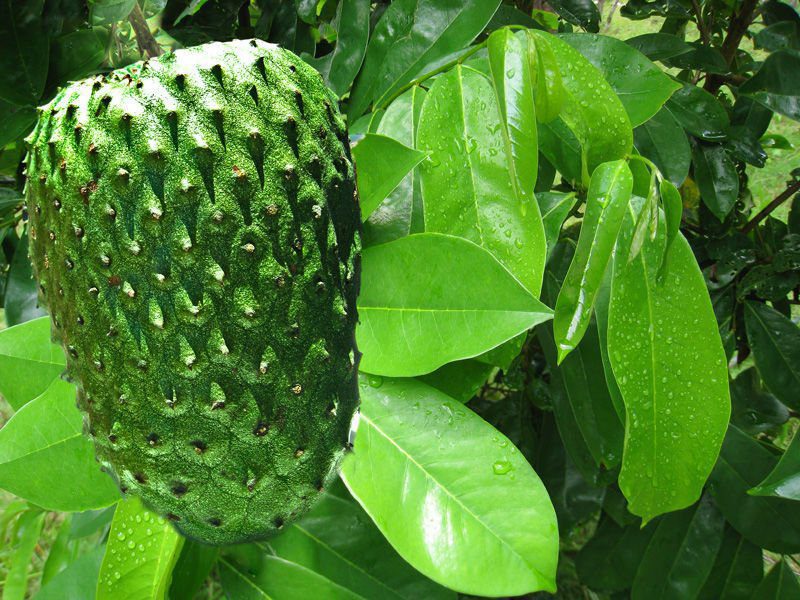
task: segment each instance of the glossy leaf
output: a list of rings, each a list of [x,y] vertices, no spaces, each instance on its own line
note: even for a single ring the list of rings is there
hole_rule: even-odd
[[[601,355],[606,385],[621,423],[625,421],[625,410],[621,392],[617,383],[613,371],[608,353],[608,315],[611,291],[611,282],[613,274],[613,262],[607,270],[597,296],[595,304],[595,314]]]
[[[672,244],[680,232],[683,212],[683,202],[680,193],[674,184],[670,181],[666,180],[662,180],[659,186],[660,195],[664,212],[666,232],[666,248],[665,253],[668,252]]]
[[[647,121],[634,129],[634,146],[639,153],[652,161],[670,182],[676,186],[680,186],[688,174],[691,161],[691,150],[685,133],[670,111],[664,107]]]
[[[546,159],[547,164],[552,164],[553,168],[567,181],[574,186],[583,185],[584,179],[582,171],[583,166],[581,144],[579,140],[562,118],[558,117],[549,122],[543,122],[539,124],[539,135],[540,151]]]
[[[795,433],[793,440],[783,454],[774,469],[756,486],[748,492],[753,495],[764,496],[772,496],[800,501],[800,437]]]
[[[789,565],[786,559],[782,558],[779,562],[775,564],[756,590],[752,596],[752,600],[792,600],[800,596],[800,583],[795,572]]]
[[[214,566],[220,554],[220,548],[199,543],[187,538],[183,543],[179,556],[171,572],[171,579],[169,587],[169,600],[194,600]]]
[[[749,600],[753,592],[763,578],[763,561],[761,548],[748,541],[730,526],[726,525],[721,544],[713,566],[698,596],[698,600],[717,600],[723,598],[727,600]]]
[[[36,596],[36,600],[63,600],[68,599],[95,600],[96,594],[97,580],[106,546],[99,546],[80,556],[39,590]]]
[[[657,61],[666,60],[684,54],[693,50],[694,48],[678,36],[666,33],[645,33],[625,40],[625,42],[653,61]]]
[[[370,4],[369,0],[342,0],[338,6],[336,17],[332,25],[337,32],[336,43],[333,50],[328,54],[322,57],[307,61],[319,71],[327,85],[338,96],[343,96],[349,89],[360,69],[366,52],[369,34]]]
[[[489,364],[472,359],[447,363],[432,373],[420,376],[420,380],[462,403],[468,402],[488,379],[495,367]]]
[[[476,356],[493,348],[551,317],[551,311],[537,300],[489,253],[467,240],[439,234],[426,233],[410,236],[364,250],[362,254],[362,287],[358,306],[360,321],[356,334],[359,349],[364,353],[359,367],[365,372],[393,376],[414,376],[428,373],[449,362]]]
[[[660,520],[643,556],[633,583],[631,596],[635,598],[649,598],[654,599],[673,598],[677,600],[696,597],[710,573],[723,538],[724,518],[708,496],[704,496],[697,505],[665,516]]]
[[[7,564],[7,570],[5,580],[3,584],[3,600],[24,600],[28,586],[30,567],[42,528],[45,514],[38,510],[34,509],[24,512],[18,519],[17,527],[15,528],[17,540],[11,551],[10,559]]]
[[[373,212],[364,224],[364,244],[371,245],[387,242],[410,234],[424,232],[424,213],[419,174],[419,168],[414,168]],[[410,148],[416,148],[416,136],[419,118],[426,90],[415,85],[388,106],[376,129],[377,133],[392,138]]]
[[[41,19],[36,8],[37,3],[24,3],[6,1],[0,4],[0,21],[4,26],[4,33],[0,38],[0,98],[13,104],[24,105],[37,105],[44,90],[48,68],[49,52],[49,37],[44,33]]]
[[[675,92],[666,103],[668,109],[688,133],[700,138],[711,141],[725,139],[730,125],[728,114],[716,98],[701,88],[687,83],[683,88]]]
[[[515,113],[520,127],[527,128],[511,137],[512,121],[506,123],[498,106],[492,84],[485,76],[471,69],[459,66],[437,79],[426,96],[420,119],[417,143],[419,149],[430,153],[430,158],[420,168],[426,230],[449,234],[469,239],[490,252],[535,296],[540,290],[546,252],[546,243],[538,206],[533,198],[533,183],[529,170],[536,168],[536,126],[530,93],[527,98],[528,107],[517,103],[522,100],[516,93],[505,97],[506,113]],[[520,181],[525,182],[526,188],[520,188]]]
[[[563,223],[574,206],[576,202],[575,194],[562,192],[543,192],[537,194],[536,197],[542,215],[542,219],[549,257],[558,240]]]
[[[546,43],[537,43],[537,39],[529,29],[516,35],[524,36],[529,53],[528,62],[535,67],[535,73],[531,78],[535,88],[534,93],[534,101],[537,120],[541,123],[549,123],[559,115],[565,102],[566,93],[557,60],[550,45]]]
[[[711,493],[727,521],[748,540],[758,546],[771,551],[788,554],[800,552],[800,502],[779,498],[748,495],[748,490],[757,485],[775,468],[778,458],[772,451],[734,426],[730,426],[717,463],[709,479]]]
[[[0,331],[0,392],[9,404],[16,410],[45,391],[55,379],[64,371],[65,365],[64,353],[60,346],[53,344],[50,340],[50,318],[44,317]]]
[[[585,213],[575,254],[556,302],[553,327],[559,362],[577,346],[588,326],[592,313],[595,298],[619,234],[630,199],[633,182],[632,174],[626,162],[621,160],[601,164],[592,175],[587,196]]]
[[[505,437],[464,406],[423,383],[411,380],[385,380],[379,388],[362,384],[362,415],[354,452],[343,464],[342,476],[348,488],[401,556],[429,578],[462,593],[493,596],[517,595],[539,590],[554,591],[558,541],[556,517],[544,486],[525,459]]]
[[[622,102],[628,114],[632,126],[636,127],[646,122],[659,112],[666,101],[681,85],[672,79],[637,50],[621,40],[607,36],[592,34],[566,34],[559,37],[575,48],[599,70]]]
[[[5,321],[8,326],[16,325],[45,315],[45,310],[38,305],[36,282],[32,278],[32,272],[30,260],[28,256],[28,238],[26,232],[18,243],[11,263],[5,290]]]
[[[455,600],[456,594],[437,585],[417,572],[397,554],[361,507],[350,498],[346,490],[341,492],[327,493],[308,515],[270,542],[270,549],[277,557],[306,568],[362,598],[409,599],[423,598]]]
[[[600,13],[597,7],[592,0],[554,0],[550,5],[556,13],[568,22],[579,26],[591,32],[597,32],[599,29]]]
[[[357,169],[357,180],[362,221],[367,219],[372,213],[410,172],[415,167],[425,158],[426,154],[408,147],[389,137],[373,134],[368,134],[351,148]]]
[[[720,221],[724,221],[733,208],[739,193],[739,177],[734,163],[728,155],[723,146],[698,144],[693,154],[694,176],[703,202]]]
[[[170,574],[177,560],[184,540],[167,521],[146,509],[139,499],[133,497],[120,502],[115,513],[97,583],[97,600],[115,600],[122,597],[131,600],[163,600],[169,588]]]
[[[22,407],[0,431],[0,487],[47,510],[76,511],[97,508],[109,505],[119,500],[119,493],[111,478],[102,472],[95,461],[92,442],[83,435],[83,422],[81,414],[75,406],[75,387],[57,378],[44,393]]]
[[[773,395],[763,388],[761,378],[755,368],[750,368],[738,374],[731,384],[732,411],[731,422],[744,432],[754,434],[774,429],[788,421],[789,417],[789,410]]]
[[[608,321],[608,350],[614,374],[625,403],[626,417],[625,445],[619,484],[629,503],[629,510],[646,521],[662,513],[686,507],[697,500],[716,459],[730,413],[730,401],[727,380],[727,363],[705,282],[689,245],[681,235],[675,239],[658,274],[666,241],[664,227],[660,223],[655,240],[646,244],[635,260],[629,262],[622,256],[615,257]],[[620,247],[624,248],[632,233],[632,217],[621,233]]]
[[[781,402],[796,410],[800,410],[800,329],[790,320],[772,308],[761,302],[747,301],[745,305],[745,320],[749,342],[760,374],[767,387]]]
[[[351,120],[361,115],[373,101],[380,106],[405,84],[425,72],[427,68],[448,55],[465,47],[482,31],[496,10],[500,0],[399,0],[391,4],[383,14],[373,30],[362,70],[354,86],[347,111],[348,116]]]
[[[739,92],[750,95],[769,109],[795,120],[800,120],[800,83],[796,75],[800,67],[800,51],[786,49],[771,53],[755,74],[739,88]]]

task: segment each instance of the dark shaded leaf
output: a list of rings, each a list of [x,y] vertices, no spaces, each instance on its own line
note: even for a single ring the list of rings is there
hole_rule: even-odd
[[[728,114],[720,103],[710,94],[701,88],[690,84],[685,84],[683,88],[675,92],[666,103],[668,109],[688,133],[706,140],[712,141],[724,139],[730,124]]]
[[[7,325],[12,326],[47,314],[45,310],[38,305],[36,284],[32,277],[32,270],[28,254],[28,238],[26,232],[17,245],[10,267],[5,293],[5,318]]]
[[[735,205],[739,192],[739,178],[735,164],[730,158],[724,147],[720,145],[706,145],[698,142],[693,153],[694,177],[700,192],[703,202],[720,221],[724,221]]]
[[[599,32],[600,11],[592,0],[553,0],[548,3],[556,13],[568,22],[581,27],[590,32]]]
[[[639,153],[652,161],[670,182],[676,186],[680,186],[688,174],[691,161],[691,150],[685,132],[667,107],[662,109],[647,121],[634,129],[634,146]]]
[[[795,573],[786,560],[782,558],[778,563],[774,565],[770,571],[758,587],[752,597],[752,600],[794,600],[800,596],[800,583]]]
[[[733,527],[726,525],[721,544],[712,569],[698,596],[698,600],[749,600],[753,592],[763,578],[763,567],[762,550],[741,536]]]
[[[757,72],[739,88],[740,93],[750,95],[756,100],[772,110],[795,120],[800,120],[800,79],[796,75],[800,70],[800,52],[796,50],[780,50],[769,55]]]
[[[766,496],[772,496],[794,500],[800,500],[800,437],[795,433],[793,440],[781,457],[778,463],[765,479],[748,492],[753,495]]]
[[[14,2],[7,0],[0,4],[0,21],[5,29],[0,38],[0,98],[11,103],[25,106],[38,104],[46,82],[49,52],[49,39],[43,29],[36,6],[42,6],[38,3]]]
[[[774,396],[763,389],[759,375],[755,368],[749,368],[738,375],[731,383],[732,412],[731,417],[731,422],[746,433],[755,434],[773,429],[789,420],[789,410]]]

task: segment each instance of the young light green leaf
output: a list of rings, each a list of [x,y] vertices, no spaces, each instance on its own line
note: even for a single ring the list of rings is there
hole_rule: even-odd
[[[91,441],[82,434],[83,423],[81,414],[75,406],[75,387],[57,378],[44,393],[20,409],[0,431],[0,487],[47,510],[76,511],[98,508],[110,505],[119,499],[119,493],[111,478],[102,472],[94,459],[94,451]]]
[[[342,0],[338,6],[335,20],[333,26],[337,31],[336,43],[333,50],[328,54],[319,58],[306,58],[307,62],[320,72],[329,88],[340,97],[346,93],[359,71],[366,52],[369,34],[370,0]]]
[[[733,208],[739,193],[739,178],[735,165],[722,145],[706,145],[698,143],[693,154],[694,176],[703,202],[720,221],[724,221]]]
[[[763,561],[761,548],[748,541],[729,525],[726,525],[721,544],[713,566],[698,596],[698,600],[717,600],[723,598],[733,600],[750,600],[753,592],[763,578]]]
[[[530,75],[536,92],[534,102],[536,109],[536,118],[541,123],[548,123],[555,119],[560,113],[564,105],[566,92],[564,87],[556,58],[549,44],[545,43],[536,44],[536,38],[530,29],[516,35],[524,35],[526,40],[529,54],[528,61],[530,66],[536,70]]]
[[[29,401],[38,396],[48,388],[54,379],[64,371],[65,361],[63,350],[50,341],[50,317],[43,317],[0,331],[0,393],[16,411]]]
[[[626,415],[625,445],[619,484],[629,503],[629,510],[646,521],[662,513],[686,507],[696,501],[717,457],[730,413],[730,402],[727,378],[727,363],[705,282],[689,245],[682,236],[676,237],[657,276],[666,242],[665,227],[660,224],[655,241],[646,244],[636,259],[629,263],[621,257],[615,258],[608,321],[608,350],[614,374],[625,403]],[[620,246],[624,248],[634,228],[631,214],[620,236]]]
[[[347,486],[399,554],[429,578],[461,593],[489,596],[514,596],[539,590],[554,591],[558,541],[555,513],[541,481],[515,447],[500,433],[460,403],[421,382],[410,380],[384,380],[380,386],[361,384],[362,412],[354,453],[344,462],[342,476]]]
[[[278,557],[306,568],[363,598],[380,598],[390,600],[414,600],[418,598],[455,600],[456,594],[439,586],[416,571],[396,553],[361,507],[352,498],[339,482],[332,493],[326,493],[309,514],[269,543],[270,550]]]
[[[601,164],[592,174],[586,204],[586,209],[575,254],[556,302],[553,328],[560,363],[569,352],[575,348],[583,336],[591,317],[595,298],[616,242],[630,199],[633,182],[631,171],[624,160]]]
[[[795,433],[792,441],[773,470],[756,486],[749,491],[750,495],[765,496],[772,496],[800,501],[800,437]]]
[[[115,600],[122,597],[131,600],[164,600],[169,587],[170,575],[180,553],[183,539],[167,521],[146,509],[138,498],[132,497],[119,502],[112,522],[105,553],[97,582],[97,600]]]
[[[783,403],[796,410],[800,410],[800,329],[790,320],[772,308],[761,302],[747,301],[745,305],[745,322],[749,341],[759,373],[769,390]]]
[[[645,56],[626,42],[615,38],[596,34],[565,34],[558,36],[576,49],[597,68],[619,97],[627,112],[633,127],[637,127],[653,117],[675,91],[681,88],[681,84],[675,81]]]
[[[495,347],[551,317],[551,311],[534,297],[487,251],[464,239],[435,233],[425,233],[410,236],[364,250],[362,256],[362,287],[358,305],[360,321],[356,334],[359,349],[364,353],[359,366],[363,371],[381,375],[409,377],[428,373],[449,362],[476,356]]]
[[[37,600],[61,600],[68,599],[95,600],[96,595],[97,579],[100,569],[105,549],[105,544],[95,548],[71,562],[65,569],[57,574],[47,584],[42,586],[35,598]]]
[[[3,586],[3,600],[25,600],[27,589],[31,562],[43,525],[45,513],[37,509],[32,509],[25,512],[20,516],[17,524],[15,545],[11,550],[11,555],[7,567],[6,577]]]
[[[779,562],[775,564],[750,598],[753,600],[791,600],[800,597],[800,582],[794,571],[789,565],[786,559],[782,558]]]
[[[576,202],[575,195],[573,192],[566,193],[562,192],[544,192],[536,194],[536,198],[540,208],[548,251],[548,259],[558,239],[563,223]]]
[[[373,134],[368,134],[351,149],[357,168],[357,180],[362,221],[367,220],[372,213],[409,173],[415,167],[426,157],[425,153],[406,146],[389,137]]]
[[[638,153],[651,160],[666,178],[676,186],[680,186],[688,175],[691,162],[691,151],[687,137],[682,128],[668,109],[663,108],[647,121],[634,129],[634,145]]]
[[[503,118],[492,84],[487,77],[469,68],[458,66],[436,80],[425,99],[419,124],[418,149],[430,152],[430,159],[420,166],[426,230],[449,234],[469,239],[492,253],[535,296],[540,291],[546,253],[546,243],[539,209],[533,197],[537,157],[535,121],[531,96],[504,89],[507,114],[517,116],[507,123]],[[509,132],[516,126],[524,129],[514,134]],[[520,86],[521,82],[514,79],[510,84]]]

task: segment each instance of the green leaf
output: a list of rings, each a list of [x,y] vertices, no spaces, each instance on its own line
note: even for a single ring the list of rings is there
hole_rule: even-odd
[[[24,404],[43,393],[58,376],[64,371],[65,363],[64,353],[60,346],[50,343],[50,317],[44,317],[0,331],[0,392],[14,410],[20,409]]]
[[[567,193],[563,192],[543,192],[536,195],[542,217],[549,258],[558,240],[563,223],[574,206],[576,201],[574,192]]]
[[[678,36],[665,33],[647,33],[624,40],[625,42],[646,56],[653,61],[660,61],[669,59],[694,50],[694,48]]]
[[[763,389],[761,378],[755,368],[749,368],[737,375],[730,385],[731,389],[732,407],[731,423],[746,433],[755,434],[774,429],[788,421],[789,417],[789,410],[775,396]]]
[[[749,491],[750,494],[760,496],[772,496],[794,500],[800,500],[800,437],[795,433],[792,441],[773,470],[756,486]]]
[[[414,168],[373,212],[364,224],[364,246],[388,242],[407,235],[424,231],[424,213],[419,174],[419,168]],[[388,106],[376,129],[376,133],[392,138],[410,148],[416,148],[416,134],[423,101],[427,91],[415,85]]]
[[[348,488],[401,556],[429,578],[461,593],[491,596],[513,596],[540,590],[555,591],[555,573],[558,550],[558,536],[555,514],[542,482],[514,446],[500,433],[461,404],[425,384],[412,380],[386,380],[378,387],[361,384],[362,414],[353,454],[343,463],[342,476]]]
[[[110,477],[101,472],[94,458],[92,443],[82,434],[83,424],[82,416],[75,406],[75,388],[69,383],[56,379],[44,393],[21,408],[0,431],[0,487],[47,510],[76,511],[102,507],[118,501],[119,493]]]
[[[506,128],[514,128],[511,123],[506,124],[497,103],[492,84],[485,76],[471,69],[459,66],[436,79],[426,97],[419,122],[418,149],[430,152],[430,158],[420,168],[426,230],[454,235],[468,239],[489,251],[536,297],[540,290],[546,252],[546,243],[538,206],[533,198],[533,183],[529,169],[536,169],[535,121],[530,94],[528,98],[530,108],[514,103],[520,100],[518,95],[506,96],[507,114],[515,112],[519,115],[519,126],[525,129],[512,138]],[[526,183],[523,190],[515,173]]]
[[[666,180],[662,180],[659,187],[660,195],[664,212],[667,242],[666,243],[665,256],[674,241],[680,232],[683,212],[683,202],[680,193],[674,184],[670,181]]]
[[[558,15],[568,22],[581,27],[591,32],[595,32],[599,31],[600,12],[592,0],[553,0],[549,4]]]
[[[310,58],[306,60],[321,73],[326,84],[339,97],[343,96],[349,89],[360,69],[366,52],[369,35],[370,0],[342,0],[339,4],[333,26],[337,33],[336,43],[334,48],[328,55],[315,59]]]
[[[27,591],[30,566],[46,514],[36,508],[25,512],[19,517],[16,529],[16,545],[11,551],[10,559],[7,565],[7,572],[3,587],[3,600],[24,600]]]
[[[531,31],[539,43],[548,44],[557,62],[565,92],[564,105],[560,114],[563,120],[581,144],[583,161],[582,172],[586,180],[600,163],[624,158],[632,149],[632,130],[630,120],[624,107],[619,98],[597,69],[575,49],[561,38],[539,31]],[[558,162],[552,159],[545,146],[541,148],[544,154],[563,173]]]
[[[109,36],[108,29],[98,27],[91,29],[83,29],[72,32],[53,40],[51,51],[50,79],[60,83],[83,78],[97,71],[106,56],[106,47]]]
[[[72,525],[70,535],[71,539],[78,539],[87,537],[99,531],[111,523],[117,504],[112,505],[102,509],[80,512],[73,515]]]
[[[77,556],[77,546],[71,542],[70,534],[72,514],[67,513],[57,528],[58,532],[48,552],[46,561],[42,570],[40,585],[44,586],[55,576],[69,565]]]
[[[183,539],[167,521],[146,509],[138,498],[133,497],[119,502],[112,522],[105,553],[97,582],[97,600],[113,600],[123,597],[127,600],[163,600],[169,587],[170,575],[180,553]]]
[[[419,377],[420,380],[462,403],[468,402],[477,392],[486,381],[495,367],[477,360],[469,359],[446,364],[435,371]]]
[[[19,106],[0,100],[0,148],[1,148],[27,134],[31,129],[36,120],[37,115],[36,110],[33,106]]]
[[[745,304],[745,321],[749,343],[752,350],[759,373],[769,390],[783,403],[796,410],[800,410],[800,397],[797,392],[800,388],[800,329],[790,320],[764,303],[747,300]]]
[[[668,514],[660,520],[643,556],[635,577],[631,593],[631,597],[656,599],[669,598],[695,598],[710,573],[723,538],[725,519],[708,496],[704,496],[696,506]]]
[[[720,221],[724,221],[735,205],[739,192],[739,178],[735,164],[730,158],[724,147],[720,145],[711,145],[697,144],[693,153],[694,175],[702,200],[711,211]]]
[[[501,0],[399,0],[392,3],[383,14],[373,30],[362,70],[354,86],[347,111],[348,118],[352,120],[363,114],[373,100],[377,106],[383,106],[403,86],[449,55],[467,46],[485,28],[498,6]]]
[[[94,25],[109,25],[123,20],[127,18],[136,3],[136,0],[89,0],[90,14],[90,22]]]
[[[763,578],[763,561],[761,548],[746,540],[730,525],[726,526],[716,559],[709,575],[698,596],[698,600],[717,600],[721,598],[728,600],[750,600],[753,592]]]
[[[796,50],[800,49],[800,24],[796,21],[784,21],[776,23],[764,28],[755,35],[754,39],[756,47],[763,48],[772,52],[787,49],[791,49]]]
[[[410,236],[364,250],[362,256],[362,286],[358,307],[360,322],[356,332],[359,349],[364,353],[359,367],[365,372],[393,376],[414,376],[428,373],[449,362],[476,356],[493,348],[551,317],[551,311],[537,300],[489,253],[467,240],[439,234],[425,233]]]
[[[426,153],[408,147],[389,137],[373,134],[368,134],[351,149],[357,168],[357,179],[362,221],[367,219],[408,174],[426,157]]]
[[[199,543],[187,538],[184,543],[171,574],[171,581],[168,596],[170,600],[194,600],[218,559],[220,552],[220,548]]]
[[[0,5],[0,23],[3,23],[4,31],[0,39],[0,99],[19,105],[37,105],[44,90],[48,70],[49,38],[44,31],[39,14],[34,7],[38,5],[40,12],[42,3],[11,2],[7,0]]]
[[[652,161],[666,178],[676,186],[680,186],[688,175],[691,161],[691,150],[685,133],[680,125],[668,109],[663,108],[647,121],[634,129],[634,146],[639,153]]]
[[[705,282],[687,241],[680,234],[674,241],[658,274],[666,244],[664,226],[659,224],[655,241],[646,244],[635,260],[629,262],[619,255],[615,258],[608,321],[608,351],[614,374],[625,403],[626,415],[625,447],[619,484],[630,504],[629,510],[647,521],[662,513],[686,507],[696,501],[717,457],[730,413],[730,402],[727,378],[727,363]],[[632,216],[622,231],[619,247],[624,248],[633,228]]]
[[[575,348],[585,332],[592,314],[595,299],[617,239],[630,200],[633,181],[631,172],[626,162],[620,160],[601,164],[592,175],[587,196],[585,214],[576,251],[556,301],[553,326],[559,363]]]
[[[750,95],[757,101],[772,110],[795,120],[800,120],[800,83],[796,74],[800,68],[800,51],[787,49],[775,52],[769,55],[756,73],[738,89],[740,93]]]
[[[45,310],[38,305],[36,285],[32,277],[32,270],[30,261],[28,257],[28,236],[26,231],[22,236],[16,248],[10,267],[6,284],[4,305],[5,311],[5,321],[8,326],[13,326],[42,316],[46,314]]]
[[[35,600],[63,600],[67,599],[84,600],[95,600],[96,594],[97,580],[106,546],[100,546],[79,557],[71,563],[67,567],[41,588],[35,597]]]
[[[628,114],[632,126],[636,127],[646,122],[659,112],[664,104],[675,91],[682,87],[636,49],[621,40],[607,36],[592,34],[566,34],[559,37],[576,49],[598,69],[622,102]]]
[[[529,53],[528,61],[535,66],[535,73],[531,78],[535,88],[534,92],[535,96],[534,102],[537,120],[541,123],[547,123],[555,119],[561,112],[565,101],[566,93],[559,68],[558,62],[549,43],[536,43],[537,39],[530,30],[516,34],[525,36]],[[534,56],[530,56],[531,50],[535,51]]]
[[[800,597],[800,583],[794,571],[789,565],[786,559],[782,558],[779,563],[775,564],[751,597],[752,600],[791,600]]]
[[[346,490],[336,493],[326,493],[308,515],[270,542],[270,548],[277,557],[306,568],[362,598],[376,598],[397,600],[422,598],[455,600],[456,594],[437,585],[417,572],[397,554],[361,507],[350,498]]]
[[[718,141],[726,138],[730,122],[727,112],[716,98],[701,88],[691,84],[685,84],[683,88],[675,92],[666,103],[666,107],[684,128],[688,132],[697,137],[710,141]]]
[[[709,479],[711,493],[727,521],[740,533],[751,542],[762,548],[776,552],[788,554],[800,552],[800,504],[796,501],[779,498],[748,495],[748,490],[757,485],[775,468],[778,458],[773,451],[747,435],[734,426],[729,426],[719,459]]]

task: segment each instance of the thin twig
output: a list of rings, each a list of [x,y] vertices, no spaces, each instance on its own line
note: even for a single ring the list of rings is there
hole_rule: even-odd
[[[709,46],[710,42],[710,38],[702,13],[702,9],[701,9],[697,0],[691,0],[693,8],[697,21],[697,25],[701,38],[703,45]]]
[[[745,224],[741,230],[742,233],[747,234],[758,226],[757,225],[784,202],[793,196],[796,192],[800,191],[800,180],[796,180],[787,186],[787,188],[782,192],[766,206],[752,219]]]
[[[139,50],[142,55],[151,58],[159,56],[164,52],[153,36],[147,23],[141,8],[137,2],[136,2],[128,17],[128,19],[135,33]]]

